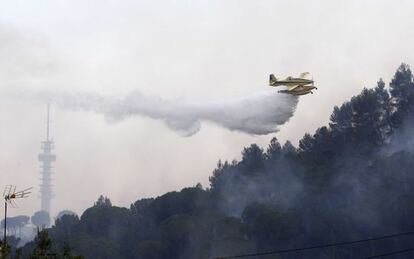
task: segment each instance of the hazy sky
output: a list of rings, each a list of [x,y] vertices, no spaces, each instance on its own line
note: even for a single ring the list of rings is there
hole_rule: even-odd
[[[282,141],[289,139],[295,144],[305,132],[312,132],[319,126],[326,124],[334,105],[339,105],[365,87],[373,87],[381,76],[387,83],[402,61],[414,66],[414,5],[413,1],[275,1],[212,0],[186,1],[117,1],[113,0],[79,1],[47,0],[41,1],[0,1],[0,94],[18,89],[43,90],[87,91],[110,96],[123,96],[134,90],[169,100],[213,100],[248,95],[263,91],[275,91],[267,86],[269,72],[279,76],[296,75],[304,71],[311,71],[319,88],[315,94],[301,97],[294,117],[276,134],[257,136],[227,130],[210,123],[204,123],[201,131],[191,137],[182,137],[159,121],[138,116],[116,123],[108,123],[102,115],[84,112],[63,111],[53,107],[51,133],[56,142],[57,161],[55,165],[54,188],[56,197],[52,203],[53,215],[63,209],[70,209],[80,213],[94,202],[101,193],[109,197],[115,205],[126,206],[140,198],[152,197],[201,182],[207,188],[209,177],[219,159],[228,160],[239,159],[241,148],[255,142],[264,147],[274,135]],[[45,136],[45,105],[0,97],[0,183],[35,187],[35,196],[20,203],[21,208],[12,210],[11,215],[31,214],[41,206],[37,196],[40,173],[37,155],[40,151],[40,142]]]

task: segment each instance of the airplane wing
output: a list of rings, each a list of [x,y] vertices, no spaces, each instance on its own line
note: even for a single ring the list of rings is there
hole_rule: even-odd
[[[310,73],[308,72],[304,72],[302,73],[301,73],[299,77],[302,79],[310,79]]]
[[[296,85],[288,87],[288,91],[292,91],[301,86],[303,86],[299,84],[297,85]]]

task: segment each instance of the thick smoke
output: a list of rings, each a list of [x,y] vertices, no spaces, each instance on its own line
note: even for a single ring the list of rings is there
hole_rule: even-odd
[[[177,100],[173,101],[160,98],[146,96],[137,91],[132,92],[123,98],[118,98],[91,93],[76,93],[45,91],[34,93],[23,92],[18,94],[19,98],[28,98],[29,100],[50,101],[62,109],[89,111],[104,114],[109,121],[118,121],[133,116],[139,115],[163,121],[168,127],[183,136],[191,136],[200,130],[202,121],[212,122],[233,131],[239,131],[251,134],[259,135],[277,132],[279,126],[287,122],[293,116],[299,98],[290,95],[278,94],[273,91],[260,92],[248,96],[207,102],[203,101]]]

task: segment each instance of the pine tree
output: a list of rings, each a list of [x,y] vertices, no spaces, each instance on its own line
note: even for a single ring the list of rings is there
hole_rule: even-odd
[[[51,256],[55,256],[56,258],[56,254],[52,253],[51,248],[52,250],[52,241],[48,234],[47,230],[44,229],[40,231],[39,230],[35,239],[36,246],[32,253],[30,257],[32,259],[37,259],[50,258]]]
[[[392,98],[394,109],[392,116],[392,120],[393,128],[395,128],[402,124],[407,117],[411,114],[411,120],[414,116],[414,88],[413,75],[408,65],[403,63],[400,66],[396,72],[390,84],[390,91]]]

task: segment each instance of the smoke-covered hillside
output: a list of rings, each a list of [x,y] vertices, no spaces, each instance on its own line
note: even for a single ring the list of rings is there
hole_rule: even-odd
[[[205,189],[199,185],[176,192],[171,192],[156,198],[138,200],[128,208],[114,207],[109,201],[102,198],[93,206],[85,211],[80,218],[72,215],[62,216],[49,231],[57,251],[65,244],[69,244],[75,252],[89,258],[207,258],[292,248],[354,240],[410,231],[414,231],[414,196],[411,192],[414,186],[414,158],[412,129],[414,125],[414,87],[413,74],[405,63],[398,68],[388,88],[381,79],[374,88],[366,89],[346,103],[334,108],[329,125],[317,129],[315,133],[305,135],[296,148],[289,142],[282,145],[274,138],[265,150],[254,144],[244,149],[240,161],[219,161],[210,179],[210,186]],[[271,256],[259,258],[359,258],[413,247],[414,235],[397,238]],[[28,243],[23,250],[28,254],[35,243]],[[405,253],[397,258],[412,258],[413,254]]]

